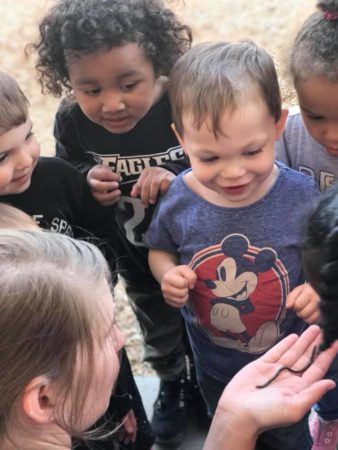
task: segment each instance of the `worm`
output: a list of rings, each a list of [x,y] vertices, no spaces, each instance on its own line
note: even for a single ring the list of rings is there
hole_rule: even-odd
[[[300,369],[294,369],[285,365],[279,368],[275,374],[263,384],[262,385],[258,385],[255,387],[260,389],[265,387],[269,385],[272,381],[274,381],[283,370],[286,370],[292,373],[299,374],[301,374],[305,372],[313,363],[317,355],[317,346],[314,346],[311,355],[309,362],[302,368]]]

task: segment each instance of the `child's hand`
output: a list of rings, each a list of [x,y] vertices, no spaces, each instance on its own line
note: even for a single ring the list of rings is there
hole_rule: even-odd
[[[131,193],[132,197],[141,197],[141,203],[145,206],[156,203],[159,193],[163,194],[166,192],[170,184],[175,177],[173,173],[161,167],[151,167],[143,170],[140,176],[137,181],[133,186]]]
[[[121,179],[119,175],[111,171],[109,167],[100,164],[95,166],[89,171],[87,176],[87,180],[89,184],[93,195],[98,202],[103,205],[106,206],[114,204],[118,201],[121,195],[121,192],[119,188],[119,183]]]
[[[131,442],[134,443],[136,439],[137,429],[137,422],[133,411],[132,408],[124,418],[122,422],[122,425],[118,432],[118,437],[119,441],[125,443],[123,444],[127,445]]]
[[[189,296],[189,289],[193,289],[195,285],[197,278],[196,273],[187,265],[179,265],[172,268],[166,272],[163,276],[161,284],[162,293],[165,300],[168,305],[178,308],[184,306],[188,300]]]
[[[315,290],[307,283],[298,286],[291,291],[287,298],[286,304],[286,308],[294,310],[298,317],[299,317],[309,324],[313,324],[317,322],[320,316],[319,307],[319,297]]]

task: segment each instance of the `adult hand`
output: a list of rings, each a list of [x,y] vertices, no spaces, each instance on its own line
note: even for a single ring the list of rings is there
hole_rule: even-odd
[[[314,345],[320,346],[321,334],[318,326],[312,325],[299,337],[295,335],[289,335],[260,358],[244,367],[231,381],[225,389],[219,401],[215,416],[206,443],[205,450],[231,450],[238,448],[245,450],[254,448],[254,443],[258,435],[265,430],[298,422],[305,414],[326,392],[335,387],[335,383],[331,380],[322,380],[338,350],[337,343],[333,344],[330,348],[320,354],[305,372],[301,374],[294,374],[284,369],[272,383],[263,388],[256,388],[267,382],[283,365],[297,369],[302,369],[309,362]]]

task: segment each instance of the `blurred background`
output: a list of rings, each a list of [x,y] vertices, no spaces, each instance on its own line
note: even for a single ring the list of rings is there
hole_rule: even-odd
[[[183,0],[168,0],[168,5],[192,28],[195,44],[206,41],[252,39],[267,49],[273,56],[277,66],[280,78],[283,100],[287,107],[296,102],[287,71],[288,52],[297,31],[304,19],[314,10],[316,0]],[[33,129],[40,143],[44,155],[54,155],[54,142],[52,134],[53,120],[60,99],[42,95],[34,67],[34,56],[26,57],[24,51],[26,44],[37,39],[38,24],[48,9],[54,4],[56,0],[0,0],[1,29],[0,34],[0,70],[8,72],[15,77],[30,100]],[[118,320],[127,337],[128,353],[136,373],[152,372],[150,368],[142,362],[142,339],[136,322],[121,288],[117,294],[119,314]]]

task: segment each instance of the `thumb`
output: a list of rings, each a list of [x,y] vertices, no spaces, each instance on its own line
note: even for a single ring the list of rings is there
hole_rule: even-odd
[[[192,270],[190,266],[186,265],[181,267],[181,275],[187,280],[189,289],[193,289],[195,286],[195,282],[196,284],[197,277],[196,273]]]

